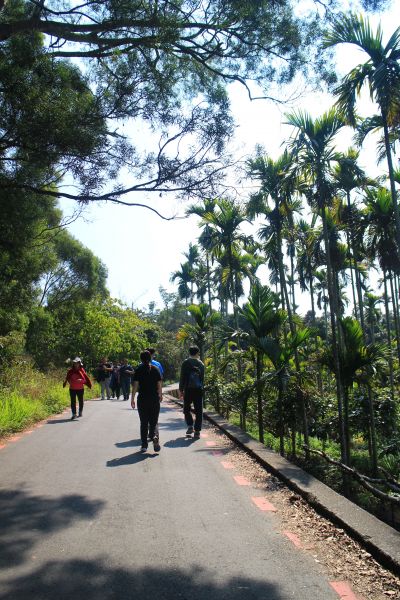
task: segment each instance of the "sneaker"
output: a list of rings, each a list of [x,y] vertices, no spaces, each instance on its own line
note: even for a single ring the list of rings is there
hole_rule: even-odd
[[[155,452],[159,452],[161,448],[160,445],[158,437],[155,436],[153,439],[153,444],[154,450]]]
[[[81,411],[80,413],[79,411],[79,415],[77,416],[82,417],[83,416]]]
[[[74,413],[71,417],[71,420],[76,420],[77,419],[77,415],[75,414]]]
[[[186,432],[186,435],[188,435],[192,434],[194,430],[193,431],[193,426],[189,426]]]
[[[148,448],[147,445],[142,445],[141,450],[141,452],[146,452]]]
[[[194,438],[196,438],[196,439],[200,438],[200,431],[195,431],[194,434]]]

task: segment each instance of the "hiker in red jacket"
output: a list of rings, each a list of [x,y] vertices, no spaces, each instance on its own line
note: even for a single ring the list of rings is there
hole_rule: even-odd
[[[92,386],[91,382],[82,365],[82,360],[77,356],[73,361],[73,367],[67,371],[66,377],[63,383],[64,388],[68,382],[69,384],[69,390],[71,402],[71,409],[72,413],[71,420],[75,420],[77,418],[76,409],[76,398],[78,398],[79,406],[79,412],[78,416],[82,418],[83,407],[84,399],[83,401],[84,393],[84,385],[87,385],[90,389]]]

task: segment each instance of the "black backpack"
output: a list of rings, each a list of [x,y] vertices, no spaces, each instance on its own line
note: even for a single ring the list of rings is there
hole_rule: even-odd
[[[187,388],[190,389],[202,389],[203,387],[200,368],[196,366],[191,366],[191,370],[189,374],[188,379]]]

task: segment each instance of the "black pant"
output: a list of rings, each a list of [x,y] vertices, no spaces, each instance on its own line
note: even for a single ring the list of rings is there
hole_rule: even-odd
[[[183,410],[187,426],[190,427],[194,426],[194,431],[201,431],[202,426],[203,412],[203,389],[186,389],[184,393],[184,405]],[[195,421],[193,421],[193,417],[191,411],[191,405],[193,404],[195,415]]]
[[[147,447],[147,436],[153,438],[157,432],[157,426],[160,409],[160,399],[138,398],[137,406],[140,420],[140,431],[142,446]]]
[[[120,384],[116,383],[112,383],[114,384],[110,384],[110,387],[112,392],[112,396],[114,396],[114,394],[117,398],[118,399],[120,395]]]
[[[79,414],[82,414],[83,409],[84,397],[84,389],[78,390],[76,390],[70,389],[71,409],[73,415],[76,415],[76,398],[78,398],[79,406]]]

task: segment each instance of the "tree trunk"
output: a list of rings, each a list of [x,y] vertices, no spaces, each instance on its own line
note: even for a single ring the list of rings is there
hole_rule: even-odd
[[[346,440],[347,436],[346,428],[346,424],[343,417],[344,394],[341,371],[341,365],[340,361],[338,331],[336,325],[336,321],[339,317],[337,305],[337,300],[334,289],[334,283],[330,253],[330,246],[324,204],[321,211],[322,216],[323,230],[327,264],[327,278],[331,325],[332,345],[335,373],[338,409],[339,432],[341,451],[341,459],[344,464],[348,464],[348,457]]]
[[[395,328],[396,336],[396,342],[397,352],[399,364],[400,364],[400,333],[398,313],[397,309],[397,305],[394,288],[393,281],[393,275],[390,269],[388,273],[389,275],[389,279],[391,291],[392,304],[393,310],[393,316]]]
[[[369,443],[370,449],[370,455],[372,471],[374,476],[377,476],[378,471],[377,448],[377,444],[375,422],[375,414],[373,400],[373,396],[371,386],[368,384],[367,388],[368,394],[369,421],[370,437]]]
[[[389,374],[391,394],[391,398],[394,403],[394,396],[395,398],[394,389],[394,374],[393,365],[392,346],[392,342],[390,324],[389,305],[388,301],[387,284],[387,278],[386,271],[383,271],[384,287],[384,297],[385,311],[385,315],[387,334],[387,341],[389,349],[388,363],[389,367]]]
[[[262,443],[264,443],[264,438],[263,415],[262,392],[262,385],[261,381],[262,371],[262,355],[260,351],[257,351],[256,360],[256,366],[257,388],[257,410],[258,418],[259,440]]]
[[[383,122],[384,136],[385,146],[387,158],[391,195],[393,204],[395,220],[396,241],[398,257],[400,261],[400,216],[395,185],[394,172],[389,135],[389,131],[387,121],[387,117],[384,111],[382,109],[381,111]]]
[[[282,384],[280,384],[278,394],[278,408],[279,430],[279,438],[280,452],[281,456],[284,456],[284,427],[283,404],[283,395],[284,393]]]
[[[296,331],[288,293],[285,279],[282,246],[280,219],[277,228],[277,249],[278,255],[279,275],[282,294],[285,299],[288,316],[290,330],[292,337],[295,335]],[[303,422],[303,427],[304,443],[307,448],[309,447],[308,422],[306,406],[304,400],[303,394],[301,394],[301,410]],[[300,389],[299,381],[300,373],[300,363],[297,348],[294,353],[297,385]],[[308,461],[309,457],[308,450],[306,450],[306,458]],[[279,215],[278,203],[276,203],[276,210]]]

